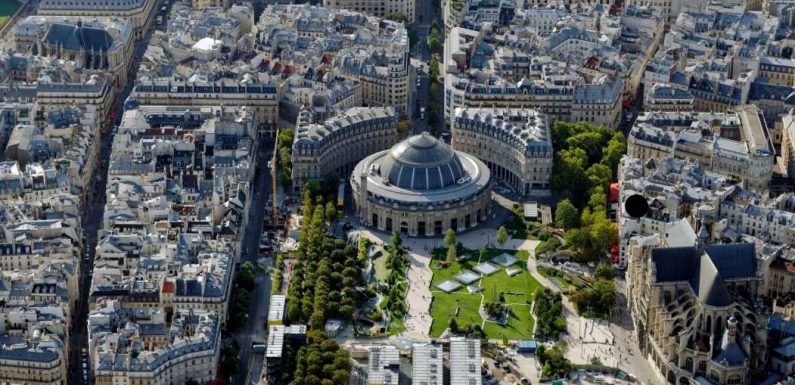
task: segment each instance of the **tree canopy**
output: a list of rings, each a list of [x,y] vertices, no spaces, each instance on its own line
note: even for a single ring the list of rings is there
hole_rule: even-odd
[[[456,236],[453,230],[454,229],[448,229],[445,236],[444,241],[445,245],[449,247],[454,246],[456,243]]]
[[[350,376],[351,366],[349,355],[347,351],[341,348],[322,331],[310,330],[307,334],[308,344],[300,348],[296,356],[296,368],[293,380],[295,385],[347,385]]]
[[[507,230],[504,226],[500,226],[497,231],[496,236],[496,242],[501,246],[505,244],[507,242],[508,238],[508,234]]]
[[[569,198],[576,207],[583,207],[592,191],[597,187],[607,188],[610,182],[616,178],[618,164],[622,155],[626,152],[626,140],[621,132],[613,132],[604,126],[594,126],[583,122],[575,123],[558,121],[553,124],[552,135],[553,145],[556,149],[551,180],[552,188],[560,195],[565,198]]]
[[[571,202],[569,199],[564,199],[558,203],[555,214],[556,223],[557,227],[562,228],[565,230],[570,230],[576,228],[579,224],[579,213],[576,207]]]
[[[330,235],[327,230],[328,212],[321,197],[313,202],[312,196],[307,192],[304,196],[302,211],[305,215],[300,231],[300,238],[288,293],[287,319],[292,323],[308,323],[312,329],[322,329],[328,318],[352,319],[354,309],[366,299],[356,288],[364,285],[361,270],[365,259],[359,257],[358,248]]]

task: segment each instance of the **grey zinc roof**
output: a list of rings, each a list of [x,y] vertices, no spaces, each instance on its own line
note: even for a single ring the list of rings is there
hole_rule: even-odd
[[[44,9],[51,10],[94,10],[98,9],[107,10],[125,10],[143,7],[147,0],[44,0],[39,3],[38,8],[44,10]]]
[[[52,350],[47,348],[32,348],[25,346],[17,345],[19,346],[13,345],[4,346],[0,345],[0,359],[7,360],[19,360],[39,362],[49,362],[58,359],[58,354]]]
[[[387,175],[390,183],[400,187],[415,190],[428,190],[442,188],[456,184],[466,173],[460,159],[450,146],[438,140],[427,133],[422,133],[399,143],[390,150],[388,155],[380,165],[382,175]]]

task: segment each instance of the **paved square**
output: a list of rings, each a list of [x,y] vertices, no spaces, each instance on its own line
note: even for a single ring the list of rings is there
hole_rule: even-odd
[[[437,288],[447,293],[449,293],[456,290],[462,286],[462,285],[454,281],[450,280],[446,280],[442,282],[441,282],[436,285]]]
[[[522,270],[518,268],[507,268],[505,271],[509,277],[513,277],[515,275],[519,274]]]
[[[480,275],[468,270],[463,270],[453,277],[460,282],[467,285],[471,283],[480,279]]]
[[[512,265],[518,261],[518,259],[511,255],[506,253],[503,253],[493,258],[491,261],[496,263],[504,267],[507,267]]]
[[[482,262],[474,267],[473,269],[478,272],[486,275],[490,275],[498,271],[499,269],[500,268],[488,262]]]

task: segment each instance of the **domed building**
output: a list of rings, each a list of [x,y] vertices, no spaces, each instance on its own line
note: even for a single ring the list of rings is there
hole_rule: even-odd
[[[423,133],[399,142],[390,149],[370,155],[356,165],[351,176],[351,184],[357,211],[362,223],[386,232],[398,231],[413,236],[442,236],[447,230],[462,231],[470,228],[485,220],[490,212],[492,183],[490,170],[483,162],[471,155],[458,151],[427,133]]]

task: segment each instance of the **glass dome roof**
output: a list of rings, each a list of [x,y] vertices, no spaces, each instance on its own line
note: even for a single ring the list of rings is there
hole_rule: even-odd
[[[425,132],[421,134],[413,136],[393,146],[380,166],[382,175],[386,175],[390,184],[403,188],[415,190],[427,190],[443,188],[457,183],[468,175],[455,151],[450,146]]]

